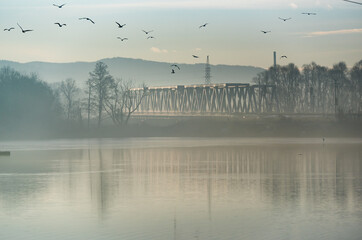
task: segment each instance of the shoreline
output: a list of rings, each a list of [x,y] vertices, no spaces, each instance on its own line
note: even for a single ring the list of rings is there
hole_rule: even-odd
[[[66,138],[73,139],[77,138],[81,139],[86,138],[121,138],[154,137],[210,137],[214,138],[229,137],[281,137],[304,138],[321,138],[325,137],[342,138],[362,138],[362,120],[357,120],[339,121],[328,119],[293,119],[289,118],[271,119],[232,119],[228,118],[220,119],[212,119],[191,118],[187,119],[162,119],[134,120],[126,126],[116,126],[108,124],[99,128],[93,127],[89,130],[84,126],[69,124],[47,130],[43,129],[29,128],[18,131],[0,131],[0,140],[53,139],[59,139]]]

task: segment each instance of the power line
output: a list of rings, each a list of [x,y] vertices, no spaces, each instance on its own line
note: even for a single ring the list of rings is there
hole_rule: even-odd
[[[342,0],[344,1],[356,4],[362,5],[362,3],[348,0]]]

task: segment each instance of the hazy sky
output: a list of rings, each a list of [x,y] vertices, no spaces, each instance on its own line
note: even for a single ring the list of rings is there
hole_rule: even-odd
[[[93,61],[110,57],[126,57],[168,62],[185,63],[205,62],[206,56],[210,55],[211,64],[253,65],[268,68],[272,63],[272,52],[277,50],[279,64],[295,63],[299,66],[314,61],[319,64],[329,66],[343,60],[350,66],[362,59],[362,6],[338,0],[252,0],[134,0],[75,0],[67,1],[53,0],[0,0],[0,47],[1,59],[24,62],[35,61],[67,62],[82,61]],[[22,34],[17,24],[18,23],[25,29],[34,29],[34,31]],[[147,35],[142,30],[155,30],[149,34],[156,38],[146,40]],[[88,17],[94,20],[96,24],[77,19],[81,17]],[[58,4],[67,3],[62,9],[55,8],[52,3]],[[66,27],[60,28],[53,24],[57,22],[66,23]],[[115,21],[126,25],[123,29],[118,29]],[[315,16],[302,15],[303,12],[316,12]],[[1,29],[15,26],[15,30],[8,32]],[[117,37],[126,37],[130,40],[121,42]],[[260,30],[269,30],[272,32],[264,35]],[[193,59],[192,54],[199,55],[201,59]],[[285,22],[277,18],[293,18]],[[279,59],[280,55],[286,55],[289,59]],[[206,28],[198,28],[205,23],[209,23]]]

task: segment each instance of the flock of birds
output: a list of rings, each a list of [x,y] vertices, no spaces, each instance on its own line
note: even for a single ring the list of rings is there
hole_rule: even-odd
[[[146,40],[147,39],[155,39],[155,37],[151,35],[149,34],[155,31],[151,30],[147,30],[149,31],[143,30],[142,30],[147,36]],[[172,64],[171,67],[171,74],[175,74],[176,73],[175,69],[180,70],[180,67],[176,64]],[[33,29],[24,29],[18,22],[17,24],[22,32],[23,33],[34,31]],[[91,18],[87,17],[82,17],[77,19],[81,20],[85,20],[91,22],[89,23],[95,24],[95,23]],[[63,23],[56,22],[54,24],[61,28],[67,26],[67,24]],[[127,24],[122,24],[116,21],[115,24],[116,22],[117,27],[121,29],[125,27],[126,25]],[[54,4],[52,5],[60,9],[62,8],[67,4],[65,3],[60,5]],[[128,40],[128,38],[124,37],[125,38],[119,37],[116,38],[123,42],[124,41]],[[11,32],[9,31],[16,29],[13,27],[9,27],[11,28],[5,28],[4,31],[6,31]],[[199,28],[204,28],[210,23],[205,23],[201,25],[200,24]],[[196,55],[192,55],[193,58],[198,58],[200,57]],[[287,18],[285,21],[288,20]]]
[[[180,70],[180,67],[176,64],[172,64],[171,67],[171,74],[175,74],[176,72],[175,71],[176,69]],[[154,39],[155,37],[151,35],[148,35],[154,30],[145,31],[147,30],[142,30],[147,36],[146,40],[147,39]],[[22,32],[23,33],[34,31],[33,29],[23,29],[21,25],[18,22],[17,24]],[[93,24],[95,24],[95,23],[91,18],[87,17],[82,17],[78,19],[80,20],[84,20],[88,21]],[[318,14],[314,12],[304,12],[300,14],[311,16],[316,15]],[[57,22],[54,24],[61,28],[67,26],[65,23],[61,23]],[[62,8],[67,4],[65,3],[60,5],[54,4],[52,5],[60,9]],[[278,17],[280,18],[277,18],[285,22],[290,20],[292,19],[291,17],[287,18]],[[125,27],[127,25],[125,24],[120,24],[119,22],[115,22],[120,29]],[[352,3],[362,5],[362,3],[348,0],[341,0],[343,1]],[[205,23],[201,25],[200,24],[199,29],[204,28],[206,28],[209,23]],[[261,31],[264,35],[272,32],[269,30],[261,30]],[[128,38],[117,37],[121,42],[128,40]],[[6,31],[11,32],[9,31],[16,29],[13,27],[9,27],[11,28],[5,28],[4,31]],[[279,59],[286,58],[288,57],[286,55],[282,55]],[[200,57],[196,55],[192,55],[193,58],[198,58]]]

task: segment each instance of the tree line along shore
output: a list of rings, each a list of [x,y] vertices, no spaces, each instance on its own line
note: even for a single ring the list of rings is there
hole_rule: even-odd
[[[119,77],[114,77],[109,73],[107,65],[102,62],[97,62],[93,71],[89,73],[89,78],[84,80],[82,86],[77,85],[78,81],[68,78],[59,83],[50,85],[40,79],[36,74],[26,75],[7,67],[0,69],[0,139],[35,137],[121,137],[144,136],[240,136],[317,136],[352,136],[361,137],[362,89],[362,59],[349,69],[343,61],[330,68],[313,63],[305,65],[300,69],[292,63],[285,66],[272,67],[257,75],[253,80],[255,84],[276,85],[280,112],[268,117],[241,114],[219,117],[195,117],[175,119],[143,120],[132,117],[143,98],[135,98],[130,91],[134,86],[133,81],[126,81]],[[310,119],[305,118],[303,114],[318,116]]]

